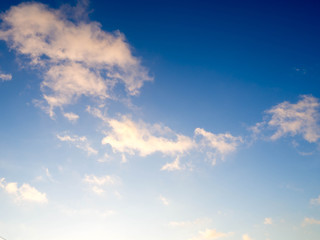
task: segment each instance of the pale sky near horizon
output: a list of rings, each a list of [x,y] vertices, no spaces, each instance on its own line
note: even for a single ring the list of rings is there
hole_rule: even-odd
[[[0,239],[13,240],[83,240],[87,239],[104,240],[318,240],[320,236],[320,50],[319,16],[320,4],[314,1],[273,1],[269,2],[237,1],[108,1],[14,1],[0,2],[0,137]]]

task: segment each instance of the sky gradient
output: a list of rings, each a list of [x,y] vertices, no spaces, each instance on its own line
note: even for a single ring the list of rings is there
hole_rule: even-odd
[[[70,1],[52,0],[39,2],[9,1],[0,3],[0,137],[0,239],[15,240],[86,240],[164,240],[318,240],[320,236],[320,48],[319,16],[320,4],[315,1],[273,1],[269,2],[245,1],[99,1]]]

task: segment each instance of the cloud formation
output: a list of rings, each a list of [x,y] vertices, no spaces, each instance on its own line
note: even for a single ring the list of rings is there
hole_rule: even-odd
[[[301,135],[303,139],[311,143],[317,142],[320,137],[320,126],[319,122],[320,118],[319,111],[320,104],[318,99],[310,95],[302,95],[297,103],[290,103],[286,101],[279,104],[266,111],[267,115],[271,117],[270,119],[263,122],[259,123],[254,127],[252,129],[256,135],[263,130],[266,126],[276,131],[270,138],[272,140],[276,140],[287,135],[292,136]]]
[[[265,218],[264,220],[264,224],[267,225],[271,225],[272,223],[272,218]]]
[[[119,182],[119,178],[114,176],[110,176],[108,175],[99,177],[94,175],[86,175],[84,179],[82,180],[86,183],[90,185],[92,191],[97,194],[100,195],[105,192],[105,189],[107,186],[114,185]]]
[[[232,233],[227,233],[219,232],[214,229],[207,229],[204,231],[199,231],[199,235],[198,236],[191,239],[189,240],[207,240],[216,239],[225,238],[230,236],[234,234]]]
[[[207,151],[207,155],[211,160],[213,165],[215,165],[216,161],[216,160],[219,156],[222,160],[228,154],[235,151],[238,145],[242,143],[243,141],[242,137],[236,137],[232,135],[229,133],[219,134],[215,134],[207,131],[201,128],[196,128],[194,132],[195,132],[195,136],[199,136],[200,138],[200,145],[205,148],[209,149],[211,151]]]
[[[311,204],[316,205],[320,205],[320,196],[319,194],[318,198],[312,199],[310,201]]]
[[[318,225],[320,224],[320,220],[319,220],[312,218],[308,218],[306,217],[303,222],[302,225],[302,226],[313,225]]]
[[[85,136],[82,136],[80,137],[76,135],[74,135],[72,136],[64,134],[66,135],[58,135],[56,136],[59,140],[64,142],[68,142],[72,144],[78,148],[83,150],[89,154],[87,155],[94,155],[98,154],[98,151],[91,147],[90,144]]]
[[[0,181],[0,188],[4,189],[7,193],[15,197],[15,201],[20,202],[29,202],[42,203],[46,203],[49,201],[48,200],[45,193],[42,193],[35,188],[25,183],[18,187],[18,183],[14,182],[10,182],[6,183],[5,178],[1,178]]]
[[[12,7],[0,17],[3,21],[0,33],[0,39],[6,41],[9,47],[21,55],[28,56],[30,65],[36,67],[42,71],[44,79],[41,86],[43,92],[43,96],[47,103],[47,110],[52,117],[54,113],[54,108],[73,103],[81,96],[89,96],[101,99],[109,98],[113,87],[121,82],[129,95],[137,95],[144,82],[152,80],[145,68],[141,66],[140,60],[132,55],[129,45],[126,41],[124,35],[118,31],[111,33],[102,30],[99,23],[79,20],[79,16],[71,21],[62,9],[52,9],[42,3],[30,2]]]
[[[248,234],[244,234],[242,237],[243,240],[252,240],[252,239],[251,236],[250,238]]]
[[[137,153],[141,156],[146,156],[156,152],[160,152],[166,155],[175,155],[183,153],[193,148],[194,143],[191,138],[174,132],[170,129],[157,124],[152,125],[144,123],[143,121],[135,122],[126,116],[122,116],[120,120],[114,119],[108,119],[107,121],[112,131],[106,132],[107,136],[102,140],[102,144],[109,144],[114,151],[132,155]]]
[[[12,75],[10,74],[5,74],[0,71],[0,80],[3,81],[10,81],[12,79]]]

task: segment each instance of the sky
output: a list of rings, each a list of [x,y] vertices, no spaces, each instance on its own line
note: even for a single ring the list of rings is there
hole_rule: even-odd
[[[11,240],[88,240],[225,240],[318,240],[320,236],[320,48],[319,16],[320,4],[316,1],[142,1],[61,0],[35,1],[10,0],[0,2],[0,239]]]

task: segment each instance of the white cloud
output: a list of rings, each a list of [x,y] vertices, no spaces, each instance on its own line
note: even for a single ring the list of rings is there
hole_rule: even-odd
[[[63,114],[65,118],[66,117],[70,122],[74,122],[73,123],[77,121],[79,117],[80,116],[74,113],[70,112],[69,113],[65,113]]]
[[[76,135],[72,136],[66,135],[62,135],[64,136],[57,135],[57,138],[61,141],[65,142],[69,142],[76,146],[76,147],[85,151],[90,155],[92,154],[95,155],[99,152],[98,151],[91,147],[86,137],[84,136],[80,137]]]
[[[161,201],[164,205],[169,205],[169,203],[168,199],[161,195],[159,196],[161,197],[159,197]]]
[[[271,115],[271,119],[266,122],[268,126],[277,130],[271,137],[272,140],[275,140],[287,135],[295,136],[296,135],[301,135],[306,141],[310,142],[316,142],[320,137],[319,112],[320,103],[318,99],[312,96],[306,95],[302,95],[300,100],[296,103],[290,103],[286,101],[279,104],[275,106],[266,112],[267,114]]]
[[[12,75],[10,74],[5,74],[1,72],[0,73],[0,79],[3,81],[10,81],[12,79]]]
[[[14,182],[12,182],[6,183],[5,179],[3,178],[1,179],[0,180],[0,188],[2,188],[9,194],[14,196],[16,201],[19,202],[30,202],[43,203],[47,203],[48,201],[45,193],[40,192],[35,188],[25,183],[20,187],[18,187],[18,183]]]
[[[316,205],[320,205],[320,196],[319,194],[318,198],[312,199],[310,201],[311,204]]]
[[[0,31],[0,39],[6,41],[9,47],[14,50],[19,54],[29,57],[31,66],[36,66],[43,71],[44,79],[42,86],[43,95],[48,105],[48,111],[53,117],[55,107],[60,107],[75,102],[81,95],[96,97],[102,99],[110,97],[111,91],[115,84],[120,83],[124,84],[126,90],[130,95],[134,95],[138,94],[140,89],[145,81],[151,81],[152,79],[145,68],[141,66],[139,59],[133,56],[130,49],[130,45],[126,41],[124,35],[118,31],[111,33],[103,31],[100,24],[96,22],[82,21],[77,18],[72,21],[68,20],[66,14],[60,9],[51,9],[45,5],[39,3],[32,2],[25,3],[12,7],[6,12],[2,16],[3,25]]]
[[[320,224],[320,220],[319,220],[312,218],[308,218],[306,217],[303,222],[302,225],[302,226],[311,225],[315,225],[313,224],[318,225]]]
[[[165,171],[170,171],[183,170],[184,168],[184,166],[181,166],[180,162],[180,158],[178,155],[175,160],[171,163],[166,163],[161,169],[162,171],[167,170]]]
[[[122,116],[121,120],[113,119],[107,119],[108,123],[111,128],[106,137],[102,139],[102,144],[109,144],[115,152],[127,153],[131,155],[138,153],[141,156],[146,156],[156,152],[160,152],[166,155],[175,155],[183,153],[194,147],[193,141],[188,137],[174,132],[167,127],[164,127],[158,124],[150,125],[143,122],[133,122],[128,116]]]
[[[199,231],[199,235],[198,236],[191,239],[189,240],[207,240],[216,239],[225,238],[230,236],[234,234],[230,232],[229,233],[225,233],[219,232],[214,229],[207,229],[204,231]]]
[[[83,181],[91,186],[91,190],[95,193],[99,195],[100,195],[105,192],[105,188],[108,186],[117,184],[120,181],[118,177],[112,176],[107,175],[105,176],[98,177],[94,175],[86,175]]]
[[[211,149],[215,152],[207,152],[207,156],[212,159],[212,164],[214,165],[216,161],[217,157],[224,159],[225,155],[235,151],[239,144],[243,142],[242,138],[233,136],[229,133],[219,134],[215,134],[204,130],[204,129],[200,128],[196,128],[195,131],[195,136],[201,136],[200,144],[204,147],[206,147]]]
[[[252,240],[252,239],[251,236],[250,238],[248,234],[244,234],[242,237],[243,240]]]
[[[264,224],[269,225],[273,224],[272,223],[272,218],[265,218],[264,220]]]

